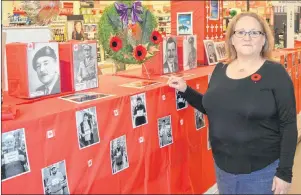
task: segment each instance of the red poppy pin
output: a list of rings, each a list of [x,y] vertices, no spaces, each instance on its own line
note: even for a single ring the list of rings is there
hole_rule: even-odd
[[[139,46],[135,47],[133,54],[134,58],[139,61],[143,61],[145,58],[147,54],[147,51],[145,47],[141,45],[137,45]]]
[[[113,51],[117,52],[118,51],[122,48],[122,41],[119,37],[115,36],[113,36],[110,41],[110,47]]]
[[[155,44],[159,44],[162,40],[162,35],[157,31],[153,31],[150,38],[151,42]]]
[[[260,76],[262,75],[256,73],[255,75],[254,73],[251,77],[251,79],[255,82],[256,82],[260,81],[262,77]]]

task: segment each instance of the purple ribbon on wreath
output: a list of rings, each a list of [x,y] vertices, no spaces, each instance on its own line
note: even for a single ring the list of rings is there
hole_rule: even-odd
[[[118,14],[119,14],[120,18],[120,19],[124,24],[128,25],[128,10],[131,10],[131,14],[132,24],[135,24],[137,22],[142,22],[142,20],[139,15],[143,13],[142,3],[139,1],[135,1],[137,2],[132,3],[132,5],[130,9],[126,4],[115,2],[114,4]]]

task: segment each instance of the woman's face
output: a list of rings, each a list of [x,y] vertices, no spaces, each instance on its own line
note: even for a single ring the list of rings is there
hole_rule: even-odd
[[[260,53],[265,42],[265,36],[259,33],[262,32],[263,34],[263,28],[262,30],[260,23],[254,18],[249,16],[245,16],[241,18],[240,18],[237,22],[234,29],[235,33],[232,36],[232,43],[235,48],[238,55],[240,54],[241,55],[248,56],[256,54],[260,55]],[[244,35],[244,32],[252,32],[249,34]]]
[[[80,32],[82,27],[80,22],[77,22],[75,26],[76,31],[79,32]]]

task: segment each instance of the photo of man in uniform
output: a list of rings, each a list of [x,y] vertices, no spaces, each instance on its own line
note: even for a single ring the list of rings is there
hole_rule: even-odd
[[[170,144],[173,142],[172,139],[171,118],[169,115],[168,117],[164,117],[159,119],[158,122],[159,136],[160,148],[161,148]],[[169,125],[166,124],[168,123]]]
[[[184,56],[187,60],[186,63],[186,67],[185,65],[184,70],[193,69],[191,68],[196,68],[197,66],[197,53],[195,45],[195,38],[194,36],[190,36],[188,39],[188,45],[189,43],[188,51],[184,50]],[[187,47],[186,44],[185,46]]]
[[[24,173],[29,172],[29,168],[25,143],[21,143],[26,141],[21,139],[21,135],[22,132],[24,136],[24,132],[22,128],[22,131],[18,130],[11,132],[6,133],[6,136],[2,135],[2,143],[1,166],[1,176],[2,180],[4,180],[20,175]],[[13,132],[17,132],[17,134],[13,134]]]
[[[60,81],[59,68],[59,64],[58,60],[57,55],[54,50],[54,49],[49,46],[45,46],[38,50],[35,54],[32,61],[33,69],[36,71],[38,78],[42,84],[41,86],[36,89],[36,92],[38,92],[43,95],[56,94],[61,92]]]
[[[204,40],[204,41],[206,52],[208,63],[209,65],[214,64],[218,62],[217,55],[215,51],[214,42],[211,40]]]
[[[147,123],[147,114],[145,98],[145,94],[141,94],[133,96],[132,95],[131,100],[132,113],[133,127],[135,128],[139,126],[143,125]]]
[[[111,149],[111,157],[112,169],[112,173],[114,174],[123,170],[129,167],[128,157],[127,156],[126,143],[126,139],[125,135],[122,136],[117,138],[111,141],[110,145]]]
[[[82,89],[87,89],[94,88],[98,86],[98,82],[97,75],[98,77],[97,68],[97,58],[92,53],[92,46],[89,44],[83,44],[81,45],[82,49],[83,58],[79,63],[79,65],[76,77],[77,83],[82,84],[83,84],[84,88]]]
[[[165,50],[163,55],[165,56],[165,60],[163,70],[164,68],[163,72],[164,74],[169,73],[177,72],[178,70],[178,59],[177,48],[177,44],[175,38],[169,37],[166,42],[164,39],[165,45]]]

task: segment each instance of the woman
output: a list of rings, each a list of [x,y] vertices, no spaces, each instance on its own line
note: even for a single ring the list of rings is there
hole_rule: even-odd
[[[81,21],[75,21],[74,24],[74,30],[72,34],[72,39],[74,40],[78,40],[83,41],[85,38],[83,30],[82,23]]]
[[[215,164],[217,183],[220,194],[286,194],[290,186],[292,175],[292,169],[297,140],[296,110],[293,83],[282,65],[268,59],[274,46],[272,34],[268,25],[258,14],[245,12],[240,14],[233,18],[227,30],[226,45],[229,59],[227,63],[218,63],[213,72],[207,92],[203,96],[188,86],[182,78],[171,77],[168,82],[170,86],[180,91],[191,105],[203,113],[208,115],[210,129],[209,134]]]

